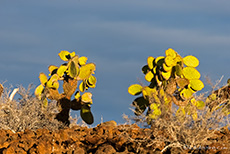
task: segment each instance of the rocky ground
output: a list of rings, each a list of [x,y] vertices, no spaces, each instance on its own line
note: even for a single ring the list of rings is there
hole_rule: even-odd
[[[116,122],[110,122],[101,124],[94,128],[75,126],[71,128],[68,128],[54,131],[50,131],[46,129],[39,129],[35,131],[27,130],[23,132],[19,132],[15,133],[10,130],[0,130],[0,153],[7,154],[11,154],[15,153],[22,154],[132,154],[136,153],[143,154],[150,154],[171,153],[180,154],[191,153],[207,153],[230,154],[230,131],[226,129],[216,132],[216,137],[209,139],[213,142],[209,146],[197,147],[193,149],[184,147],[182,148],[170,147],[168,142],[159,141],[155,140],[157,136],[162,135],[167,138],[170,137],[170,134],[165,134],[164,131],[160,131],[156,132],[151,129],[147,128],[139,128],[136,124],[130,125],[122,125],[116,126]]]

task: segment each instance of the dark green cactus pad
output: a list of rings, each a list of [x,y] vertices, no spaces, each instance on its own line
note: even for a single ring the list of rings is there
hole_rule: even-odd
[[[78,77],[77,76],[79,72],[79,69],[78,68],[73,61],[70,61],[70,64],[68,70],[68,75],[72,78]]]
[[[150,71],[149,67],[150,66],[146,65],[142,67],[142,73],[145,74]]]
[[[135,115],[139,116],[140,115],[144,112],[149,105],[149,102],[143,97],[139,97],[135,99],[132,104],[135,106]]]
[[[84,105],[81,107],[80,114],[82,119],[88,124],[92,124],[94,121],[94,119],[90,109],[90,106],[88,105]]]

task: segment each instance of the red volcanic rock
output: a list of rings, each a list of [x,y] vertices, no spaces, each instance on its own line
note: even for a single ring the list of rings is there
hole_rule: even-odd
[[[46,129],[38,129],[35,131],[30,130],[26,130],[23,132],[19,132],[15,133],[9,130],[0,130],[0,153],[7,154],[19,153],[22,154],[60,154],[64,153],[71,154],[118,154],[133,154],[137,153],[146,154],[160,154],[162,150],[164,151],[164,153],[191,153],[191,150],[174,147],[170,147],[165,150],[163,149],[170,144],[167,142],[154,140],[157,138],[165,137],[170,139],[170,134],[165,133],[164,130],[153,130],[149,128],[139,128],[136,124],[130,125],[121,125],[117,126],[114,122],[106,124],[101,124],[94,128],[90,128],[77,126],[71,128],[67,128],[54,131],[50,131]],[[211,144],[202,149],[198,149],[193,151],[192,153],[230,153],[230,133],[228,129],[223,129],[215,133],[216,135],[214,138],[210,138]]]

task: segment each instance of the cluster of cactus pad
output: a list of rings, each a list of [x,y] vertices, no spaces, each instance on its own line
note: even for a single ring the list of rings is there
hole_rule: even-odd
[[[151,83],[147,86],[143,86],[138,84],[133,84],[128,88],[128,92],[132,95],[136,95],[143,94],[134,100],[133,104],[136,108],[135,109],[135,115],[142,115],[147,108],[147,114],[148,120],[156,119],[160,117],[162,113],[162,103],[168,107],[163,109],[170,113],[172,106],[172,102],[179,107],[176,114],[177,115],[182,117],[186,115],[191,115],[194,120],[197,118],[197,109],[203,109],[206,104],[202,101],[196,100],[193,95],[194,93],[203,89],[204,85],[200,78],[200,72],[195,68],[199,65],[199,61],[195,56],[189,55],[183,58],[173,49],[169,48],[169,49],[165,51],[165,56],[160,56],[156,58],[152,57],[147,57],[147,65],[143,66],[142,71],[145,76],[145,80]]]
[[[88,124],[92,124],[94,120],[93,116],[91,112],[92,98],[92,94],[89,92],[84,92],[90,88],[95,88],[96,82],[97,81],[95,76],[93,76],[96,66],[94,63],[87,63],[87,57],[75,55],[75,52],[61,51],[58,55],[62,61],[66,62],[59,67],[52,65],[48,67],[49,73],[49,79],[44,73],[40,73],[39,78],[41,83],[35,90],[35,94],[43,103],[43,107],[46,107],[48,103],[48,99],[51,100],[56,100],[58,106],[59,112],[56,116],[56,119],[62,122],[67,125],[70,125],[69,116],[70,109],[75,110],[80,110],[80,114],[82,119]],[[63,80],[63,93],[59,93],[59,81]],[[74,97],[72,100],[72,95]]]

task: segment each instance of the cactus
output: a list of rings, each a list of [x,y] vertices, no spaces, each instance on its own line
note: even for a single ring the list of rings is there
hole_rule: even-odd
[[[195,57],[191,55],[187,56],[183,58],[173,49],[169,48],[169,49],[165,51],[165,56],[160,56],[156,58],[152,57],[147,57],[147,65],[142,67],[142,72],[144,73],[146,82],[147,81],[151,83],[147,86],[142,86],[138,84],[133,84],[128,88],[128,92],[132,95],[138,95],[142,93],[142,96],[135,99],[133,103],[135,106],[135,115],[141,115],[147,108],[147,115],[148,119],[155,119],[161,116],[161,105],[162,101],[168,107],[164,109],[168,111],[166,112],[171,112],[172,102],[180,107],[179,108],[176,115],[183,115],[187,114],[192,116],[195,121],[197,114],[196,109],[203,109],[205,105],[203,101],[197,101],[193,96],[194,93],[198,91],[203,89],[204,85],[200,78],[200,74],[196,68],[199,64],[199,60]]]
[[[75,110],[80,110],[81,116],[84,121],[88,124],[92,124],[94,120],[90,109],[93,102],[92,99],[92,94],[88,92],[84,92],[90,88],[95,88],[96,84],[96,77],[93,76],[96,66],[94,63],[87,63],[87,57],[80,57],[73,52],[71,53],[67,51],[62,51],[58,54],[61,60],[65,61],[65,63],[58,67],[53,65],[48,66],[49,74],[49,79],[44,73],[40,73],[39,78],[41,83],[35,90],[35,94],[38,98],[38,99],[42,100],[44,109],[47,105],[48,99],[57,101],[59,112],[56,116],[56,119],[62,122],[67,125],[70,125],[69,116],[70,109]],[[59,93],[59,81],[63,80],[63,93]],[[71,99],[73,94],[75,99],[71,100]],[[77,87],[80,90],[76,91]]]

